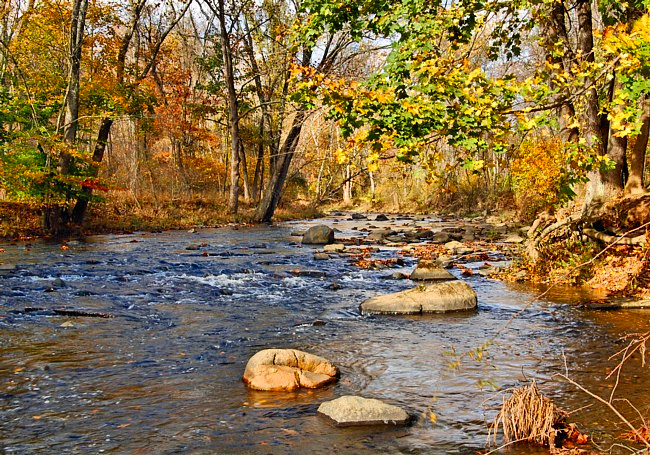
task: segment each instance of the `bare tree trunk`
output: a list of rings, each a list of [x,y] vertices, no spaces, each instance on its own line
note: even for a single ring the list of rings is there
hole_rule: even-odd
[[[231,214],[238,213],[239,195],[240,161],[240,147],[239,118],[238,102],[234,79],[234,69],[232,59],[232,50],[226,25],[226,17],[224,0],[218,0],[217,7],[217,12],[220,30],[220,40],[223,59],[223,70],[224,80],[228,94],[229,114],[229,118],[231,138],[231,158],[230,187],[228,209]]]
[[[253,198],[255,202],[258,202],[260,198],[263,186],[262,184],[264,177],[264,126],[265,120],[263,116],[260,123],[260,136],[259,138],[260,142],[258,145],[258,152],[255,167],[254,177],[253,181],[252,190]]]
[[[278,160],[275,170],[271,176],[271,180],[268,186],[265,190],[264,196],[257,208],[256,215],[256,219],[262,222],[270,222],[281,198],[282,190],[288,174],[289,167],[298,144],[303,123],[306,116],[305,112],[301,110],[296,113],[293,121],[292,126],[279,153]]]
[[[583,85],[587,87],[585,95],[585,108],[582,117],[582,135],[585,139],[587,147],[599,155],[604,155],[606,146],[600,120],[598,96],[593,78],[586,75],[583,79]],[[578,0],[576,5],[578,20],[578,36],[577,40],[579,56],[583,62],[594,63],[592,13],[590,0]],[[583,211],[589,210],[594,202],[608,198],[603,177],[600,171],[596,169],[590,172],[583,204]]]
[[[630,153],[629,168],[629,177],[625,189],[625,194],[638,194],[644,192],[644,184],[643,179],[645,168],[645,158],[648,145],[648,141],[650,134],[650,97],[648,95],[643,101],[643,112],[641,118],[642,126],[640,134],[636,137],[636,141]]]
[[[91,178],[97,178],[99,171],[99,164],[102,162],[108,142],[110,131],[114,120],[110,118],[103,118],[98,133],[92,158],[94,165],[91,172]],[[77,201],[72,213],[72,220],[76,223],[82,223],[84,219],[87,210],[88,204],[92,194],[92,189],[88,186],[83,186],[81,195]]]
[[[548,52],[547,59],[553,64],[559,65],[562,72],[570,69],[575,63],[575,57],[571,47],[567,32],[565,18],[565,10],[563,1],[556,0],[552,2],[548,11],[544,10],[541,15],[545,38],[545,46],[549,49],[553,49],[558,43],[562,43],[564,54],[562,57],[554,56],[552,52]],[[557,110],[557,115],[559,120],[560,132],[560,136],[562,143],[576,143],[578,140],[579,132],[577,127],[567,127],[575,116],[575,109],[573,105],[570,101],[565,101]],[[556,84],[551,83],[552,90]]]
[[[242,178],[244,194],[244,198],[245,202],[249,202],[251,198],[251,194],[249,182],[249,177],[248,170],[247,161],[242,142],[240,140],[240,158]]]
[[[352,191],[351,170],[349,162],[345,169],[345,180],[343,188],[343,202],[346,204],[350,204],[352,201]]]
[[[63,118],[63,125],[59,124],[59,128],[63,127],[63,140],[71,148],[76,146],[77,138],[79,115],[80,82],[82,47],[88,0],[74,0],[70,24],[69,47],[69,56],[70,64],[65,102],[65,114]],[[44,229],[52,233],[57,234],[66,229],[70,218],[68,207],[55,204],[44,209],[43,224]],[[63,152],[60,157],[57,170],[60,175],[69,174],[72,166],[72,155],[67,152]]]

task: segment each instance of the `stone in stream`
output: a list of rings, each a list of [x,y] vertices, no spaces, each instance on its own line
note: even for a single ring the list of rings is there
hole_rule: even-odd
[[[322,224],[320,225],[312,226],[306,231],[303,237],[302,242],[304,244],[330,244],[334,243],[334,230],[327,226]]]
[[[385,425],[404,425],[408,423],[410,419],[409,413],[396,406],[388,404],[376,399],[371,399],[355,396],[343,396],[334,400],[322,403],[318,409],[318,413],[330,419],[337,426]]]
[[[437,261],[427,260],[420,260],[415,269],[410,276],[411,280],[418,281],[447,281],[454,280],[457,278],[442,267]]]
[[[454,280],[421,285],[415,288],[395,293],[375,297],[365,300],[360,306],[360,313],[365,314],[389,314],[394,315],[407,314],[441,313],[448,312],[474,310],[477,306],[477,296],[474,290],[464,281]]]
[[[366,238],[367,241],[380,242],[384,241],[387,236],[395,234],[395,231],[391,229],[377,229],[379,230],[374,230],[370,232]]]
[[[375,216],[375,221],[387,221],[390,219],[384,214],[379,214]]]
[[[335,243],[333,244],[325,245],[324,247],[324,251],[327,252],[341,252],[345,250],[345,245],[340,243]]]
[[[339,375],[339,369],[326,359],[306,352],[293,349],[266,349],[257,353],[248,360],[242,380],[251,388],[255,390],[276,391],[291,391],[301,388],[317,388],[335,381]]]

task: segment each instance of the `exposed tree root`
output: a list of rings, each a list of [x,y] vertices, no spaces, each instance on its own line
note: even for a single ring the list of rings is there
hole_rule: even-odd
[[[587,228],[582,230],[583,234],[595,240],[605,243],[612,243],[616,242],[617,244],[626,245],[630,245],[634,246],[644,244],[647,240],[646,235],[641,235],[634,237],[625,237],[621,234],[614,235],[610,235],[596,230],[591,228]]]

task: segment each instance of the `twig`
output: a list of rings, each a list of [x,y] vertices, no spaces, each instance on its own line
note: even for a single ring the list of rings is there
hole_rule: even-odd
[[[559,373],[553,376],[558,376],[562,378],[585,393],[603,404],[616,414],[618,418],[630,428],[637,438],[645,444],[647,448],[650,448],[650,441],[644,438],[641,434],[611,403],[599,396],[590,391],[564,374],[559,374]]]

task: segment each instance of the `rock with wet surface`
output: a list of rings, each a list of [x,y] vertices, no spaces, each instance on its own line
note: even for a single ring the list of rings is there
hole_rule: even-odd
[[[420,260],[415,269],[410,276],[411,280],[418,281],[447,281],[454,280],[457,278],[442,267],[437,261],[427,260]]]
[[[410,419],[409,413],[396,406],[388,404],[376,399],[371,399],[355,396],[344,396],[334,400],[322,403],[318,409],[318,413],[329,418],[337,426],[385,425],[404,425],[408,423]]]
[[[302,240],[302,244],[330,244],[334,243],[334,230],[327,226],[321,224],[309,228],[305,233]]]
[[[332,243],[334,244],[325,245],[324,250],[326,252],[341,252],[345,250],[345,245],[340,243]]]
[[[365,314],[413,314],[438,313],[474,310],[477,306],[477,296],[475,292],[466,282],[459,280],[454,280],[421,285],[415,288],[399,292],[375,297],[365,300],[360,306],[360,313]]]
[[[257,353],[249,359],[243,377],[244,382],[252,389],[270,391],[292,391],[301,388],[317,388],[335,381],[339,375],[339,369],[326,359],[306,352],[293,349],[267,349]]]

